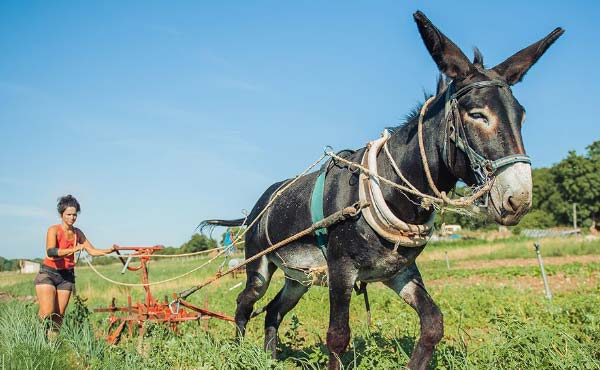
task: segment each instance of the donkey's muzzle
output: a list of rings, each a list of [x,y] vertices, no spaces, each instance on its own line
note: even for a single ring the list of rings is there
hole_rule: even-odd
[[[516,163],[505,167],[499,171],[489,195],[490,199],[490,205],[487,210],[493,218],[500,224],[509,226],[516,225],[520,220],[530,209],[532,201],[532,185],[531,166],[527,163]]]

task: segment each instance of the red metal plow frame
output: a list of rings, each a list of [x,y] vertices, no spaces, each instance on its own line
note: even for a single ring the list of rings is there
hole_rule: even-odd
[[[108,308],[95,308],[93,312],[109,312],[109,324],[107,334],[107,340],[109,344],[117,344],[126,325],[130,336],[133,336],[134,328],[137,329],[141,340],[144,334],[144,322],[148,321],[164,323],[169,326],[176,332],[180,322],[214,318],[234,322],[233,318],[223,314],[210,311],[192,304],[184,300],[177,298],[177,294],[173,294],[174,299],[170,304],[165,297],[165,302],[158,302],[153,296],[150,289],[147,264],[155,251],[163,249],[163,246],[158,245],[150,247],[122,247],[114,245],[115,250],[124,266],[122,272],[141,270],[143,287],[146,293],[145,301],[132,303],[131,295],[128,295],[127,306],[117,307],[114,296]],[[130,267],[131,258],[139,258],[140,262],[139,266]],[[132,251],[127,260],[120,255],[119,251]],[[117,313],[125,313],[118,316]]]

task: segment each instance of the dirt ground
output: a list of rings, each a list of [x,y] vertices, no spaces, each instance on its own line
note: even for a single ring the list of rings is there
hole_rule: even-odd
[[[460,278],[446,277],[442,279],[430,280],[425,282],[427,286],[436,287],[443,287],[449,285],[478,286],[487,287],[491,286],[502,287],[508,286],[521,290],[529,290],[540,291],[543,295],[544,287],[542,277],[526,276],[500,277],[485,275],[473,275],[465,278]],[[579,291],[599,289],[600,279],[600,272],[595,272],[589,276],[584,278],[575,278],[566,276],[562,273],[547,276],[550,289],[551,292],[558,292]],[[532,258],[526,259],[520,258],[515,259],[509,259],[482,261],[464,261],[454,264],[451,268],[470,269],[496,268],[508,266],[514,267],[516,266],[525,267],[538,265],[537,258]],[[577,262],[581,263],[600,262],[600,255],[586,255],[579,256],[547,257],[543,259],[544,265],[558,265]]]
[[[475,275],[464,278],[448,278],[425,281],[426,286],[431,287],[441,288],[452,285],[471,286],[480,286],[487,289],[491,286],[499,288],[510,287],[523,291],[527,290],[538,291],[544,295],[544,285],[541,277],[523,276],[509,278],[505,277],[479,276]],[[556,274],[548,277],[548,284],[551,292],[587,291],[599,288],[600,274],[596,273],[588,277],[577,279],[560,274]]]
[[[496,251],[506,247],[506,245],[502,244],[498,244],[496,245],[487,245],[476,248],[463,248],[452,250],[447,251],[448,256],[450,260],[465,259],[482,255],[490,254]],[[419,256],[419,261],[429,261],[444,260],[445,258],[446,251],[438,251],[430,252],[426,249],[423,254]]]
[[[458,261],[450,266],[463,269],[480,269],[487,268],[510,267],[518,266],[520,267],[537,266],[538,264],[537,258],[513,258],[511,259],[501,259],[476,261],[472,260],[466,261]],[[585,255],[581,256],[567,256],[543,257],[543,261],[544,265],[558,265],[578,262],[581,263],[600,262],[600,255]]]
[[[15,297],[10,294],[6,292],[0,291],[0,302],[9,301],[16,299],[17,300],[23,302],[33,302],[37,301],[37,298],[33,296],[29,296]]]

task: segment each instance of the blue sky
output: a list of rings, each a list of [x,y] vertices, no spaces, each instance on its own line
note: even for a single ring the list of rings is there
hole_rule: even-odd
[[[525,145],[536,167],[550,166],[565,157],[570,149],[583,154],[587,145],[600,138],[600,130],[595,113],[600,95],[598,31],[599,1],[506,1],[498,2],[462,1],[450,6],[447,1],[289,1],[147,1],[57,2],[7,0],[0,2],[0,209],[1,257],[42,257],[47,226],[59,222],[55,209],[57,197],[70,192],[80,200],[83,209],[77,224],[97,247],[120,245],[180,245],[189,239],[199,221],[208,218],[239,218],[243,209],[249,209],[269,184],[299,173],[320,156],[326,144],[338,149],[359,147],[379,136],[382,127],[398,124],[423,95],[434,90],[437,70],[425,49],[412,18],[413,11],[420,9],[469,56],[477,45],[491,67],[560,26],[567,30],[512,91],[528,112],[523,132]]]

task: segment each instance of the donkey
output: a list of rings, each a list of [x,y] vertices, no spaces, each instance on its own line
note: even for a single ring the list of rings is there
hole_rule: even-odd
[[[382,282],[393,290],[419,314],[420,334],[407,366],[412,369],[425,369],[432,356],[434,348],[443,336],[443,315],[426,290],[415,260],[423,249],[431,230],[433,208],[424,206],[421,196],[404,192],[388,184],[378,183],[374,178],[339,160],[331,160],[323,170],[301,176],[257,218],[281,187],[291,180],[275,183],[266,190],[245,220],[207,220],[203,225],[242,226],[257,221],[246,233],[246,258],[250,258],[268,247],[312,225],[311,199],[318,193],[312,190],[325,172],[321,205],[324,217],[357,202],[364,187],[374,182],[384,203],[384,211],[373,209],[376,196],[371,197],[372,203],[365,211],[327,228],[327,248],[318,248],[318,237],[311,234],[263,256],[247,265],[246,288],[238,295],[235,316],[237,336],[243,337],[248,320],[253,316],[254,305],[264,294],[277,267],[285,273],[285,285],[265,308],[265,349],[276,356],[277,332],[282,320],[314,282],[314,271],[327,266],[330,308],[327,347],[330,353],[328,369],[337,369],[350,340],[349,305],[355,283]],[[433,186],[441,192],[449,192],[459,180],[471,186],[491,185],[484,196],[488,215],[501,225],[515,225],[529,209],[532,199],[531,167],[522,142],[521,129],[526,112],[512,94],[510,87],[520,81],[529,69],[565,30],[557,28],[544,38],[510,57],[491,69],[485,69],[481,52],[476,49],[473,62],[421,12],[417,11],[413,16],[428,52],[445,78],[439,80],[436,95],[419,114],[415,114],[385,139],[389,156],[372,152],[374,144],[343,155],[346,160],[365,165],[371,163],[373,171],[397,183],[410,184],[423,194],[434,195]],[[376,223],[386,214],[406,226],[399,237],[396,224],[380,225]],[[421,156],[426,155],[427,165]]]

